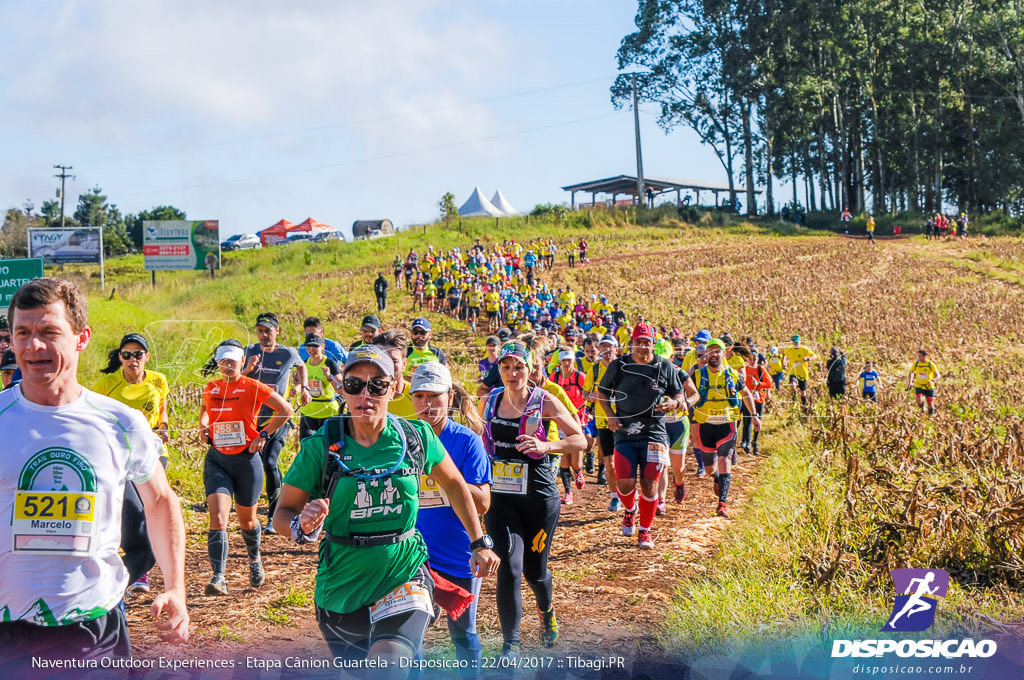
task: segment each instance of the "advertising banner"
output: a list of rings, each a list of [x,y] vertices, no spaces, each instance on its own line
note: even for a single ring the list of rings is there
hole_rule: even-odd
[[[143,249],[146,271],[175,270],[203,270],[220,267],[220,251],[219,222],[215,220],[195,221],[185,220],[181,221],[144,221],[143,226]]]
[[[11,301],[15,292],[24,284],[33,279],[43,277],[43,261],[39,258],[0,260],[0,313],[4,313]]]
[[[81,227],[72,229],[46,228],[32,228],[28,230],[29,256],[43,259],[44,265],[55,265],[76,263],[93,264],[102,264],[102,239],[100,227]]]

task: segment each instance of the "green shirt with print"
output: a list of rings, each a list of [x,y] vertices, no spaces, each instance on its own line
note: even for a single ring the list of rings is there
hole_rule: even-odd
[[[396,588],[411,580],[420,566],[427,561],[428,551],[418,530],[413,537],[395,544],[363,547],[340,545],[321,540],[314,598],[317,605],[330,611],[344,614],[375,603]],[[325,531],[341,537],[406,531],[415,527],[418,509],[419,479],[412,474],[365,481],[350,475],[340,477],[330,501],[330,510],[324,524]],[[384,430],[373,448],[363,447],[347,436],[342,458],[347,466],[380,472],[393,468],[402,452],[400,435],[390,417]],[[321,496],[321,478],[324,455],[324,428],[317,433],[303,440],[300,451],[285,477],[284,482],[304,491],[314,498]],[[409,421],[419,434],[423,443],[425,456],[423,473],[428,474],[447,454],[431,427],[422,421]],[[401,467],[411,466],[412,462],[407,459]]]

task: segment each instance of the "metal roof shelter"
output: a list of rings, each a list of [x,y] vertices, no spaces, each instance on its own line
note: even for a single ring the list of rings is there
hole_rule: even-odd
[[[638,181],[636,175],[624,175],[563,186],[562,189],[571,192],[571,208],[576,209],[575,196],[576,192],[586,192],[591,194],[592,203],[597,204],[597,194],[611,195],[613,204],[620,193],[631,197],[630,202],[636,202],[637,186]],[[700,205],[700,195],[702,191],[712,192],[715,197],[715,205],[719,204],[719,194],[724,193],[728,194],[729,185],[712,183],[644,176],[644,185],[652,190],[656,196],[675,190],[677,204],[682,202],[681,192],[685,190],[695,192],[695,203]],[[735,189],[737,195],[746,193],[746,188],[738,185]]]

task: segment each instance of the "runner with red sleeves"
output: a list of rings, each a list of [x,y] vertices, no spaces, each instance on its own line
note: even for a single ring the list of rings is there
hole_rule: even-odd
[[[577,368],[575,353],[569,349],[563,349],[558,352],[558,365],[548,377],[563,389],[574,407],[574,412],[582,427],[586,426],[589,416],[586,410],[586,391],[584,387],[587,377]],[[576,488],[582,490],[585,484],[582,468],[582,451],[569,454],[562,454],[558,471],[566,492],[562,502],[567,505],[572,503],[572,495],[571,486],[574,480]]]
[[[763,417],[764,405],[767,400],[774,382],[765,365],[765,358],[748,351],[744,353],[746,346],[741,346],[735,353],[742,355],[746,364],[745,383],[753,398],[754,402],[755,412],[751,413],[747,408],[745,403],[741,403],[742,425],[741,448],[755,455],[759,455],[758,442],[760,430],[752,428],[753,416]]]

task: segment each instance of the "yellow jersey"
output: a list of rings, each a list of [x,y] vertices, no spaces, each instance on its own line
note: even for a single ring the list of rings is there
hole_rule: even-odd
[[[395,396],[388,404],[388,412],[397,416],[408,419],[418,419],[417,413],[411,399],[410,392],[411,383],[405,379],[403,391]]]
[[[794,376],[800,380],[806,380],[810,377],[809,368],[809,362],[817,357],[810,349],[804,346],[796,347],[791,347],[782,348],[782,354],[788,359],[789,365],[788,374]]]
[[[725,367],[721,372],[713,372],[710,368],[706,368],[708,379],[706,403],[695,407],[694,414],[694,421],[698,423],[721,424],[737,421],[741,419],[740,405],[732,406],[729,402],[730,396],[736,397],[744,386],[739,375],[732,367]],[[700,383],[703,379],[703,369],[697,371],[694,376],[694,381],[700,390]],[[729,378],[731,378],[734,392],[731,396],[728,389]]]
[[[585,373],[584,390],[588,392],[595,392],[603,377],[607,368],[602,362],[598,361],[591,366]],[[589,401],[595,404],[595,427],[599,429],[603,429],[607,428],[607,420],[608,414],[601,402],[594,400]]]
[[[935,379],[939,374],[932,360],[919,361],[914,362],[912,367],[912,371],[914,375],[914,387],[920,389],[934,389],[935,385]]]
[[[114,373],[105,375],[95,382],[92,388],[93,391],[116,400],[143,413],[152,429],[157,429],[161,424],[160,418],[161,410],[169,394],[169,387],[165,374],[145,369],[142,382],[135,384],[130,384],[125,381],[122,369]]]

